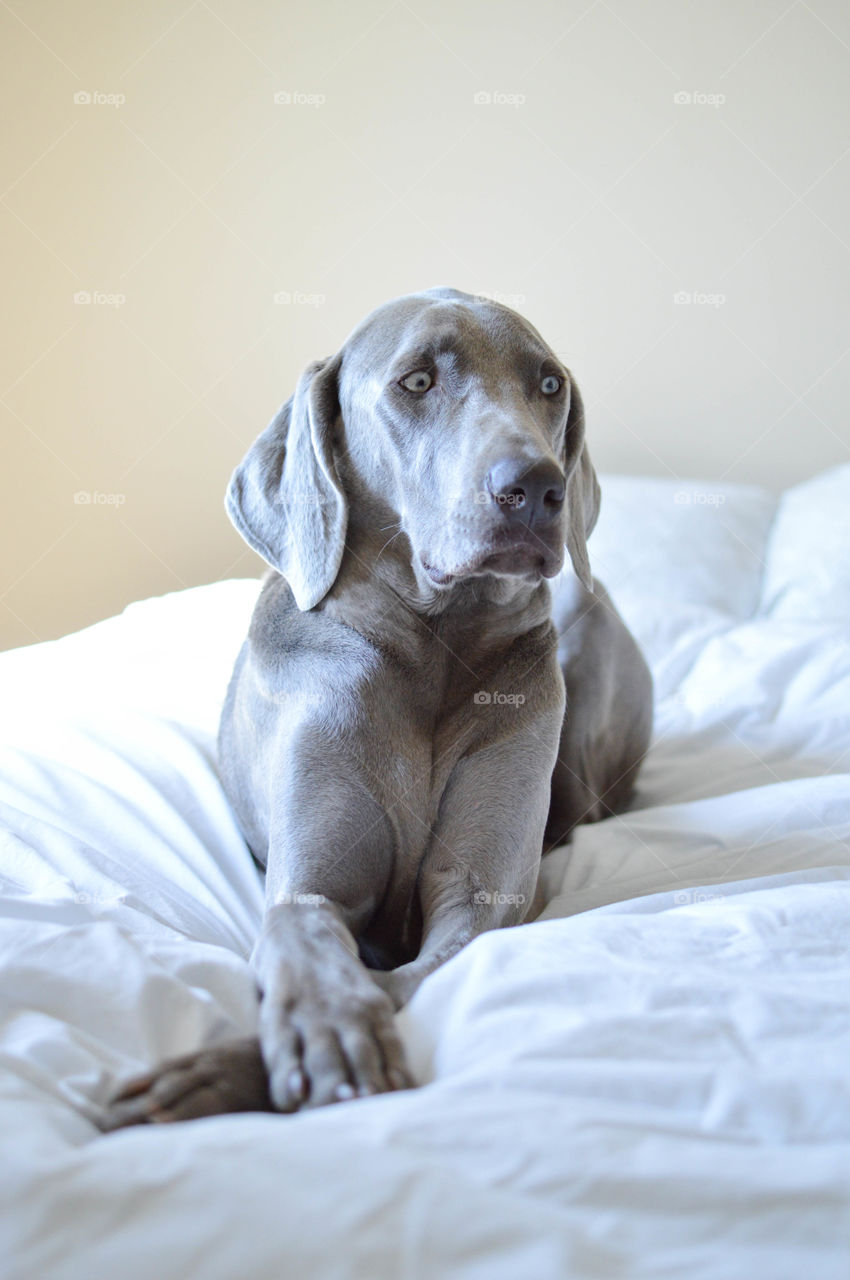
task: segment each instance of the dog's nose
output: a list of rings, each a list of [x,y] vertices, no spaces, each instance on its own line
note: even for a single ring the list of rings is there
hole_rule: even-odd
[[[505,458],[496,463],[487,474],[486,487],[493,500],[501,509],[506,518],[531,526],[553,519],[561,512],[565,497],[565,482],[561,469],[553,459],[543,458],[533,462],[520,458]]]

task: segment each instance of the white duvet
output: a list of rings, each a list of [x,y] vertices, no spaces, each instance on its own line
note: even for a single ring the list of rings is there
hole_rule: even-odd
[[[657,693],[656,736],[631,813],[578,831],[572,846],[546,860],[549,906],[538,924],[483,936],[425,983],[399,1022],[421,1088],[293,1117],[251,1114],[100,1135],[92,1120],[118,1080],[159,1059],[253,1029],[257,1005],[246,958],[261,916],[262,887],[216,778],[213,741],[223,692],[257,593],[255,580],[228,581],[132,605],[122,615],[59,641],[0,655],[0,1133],[0,1270],[7,1279],[326,1277],[546,1280],[550,1277],[834,1278],[850,1276],[850,467],[842,467],[775,498],[758,489],[607,477],[591,559],[651,660]]]

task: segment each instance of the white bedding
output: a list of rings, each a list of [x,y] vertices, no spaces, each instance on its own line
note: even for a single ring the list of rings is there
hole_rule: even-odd
[[[117,1080],[161,1058],[253,1029],[257,1005],[246,960],[260,916],[263,889],[215,777],[214,736],[221,699],[258,590],[255,580],[225,582],[139,603],[117,617],[62,640],[0,655],[0,1003],[1,1258],[4,1277],[108,1278],[467,1277],[484,1280],[562,1277],[842,1277],[850,1270],[850,466],[833,470],[776,498],[758,489],[607,477],[591,560],[650,657],[657,690],[656,739],[631,813],[578,831],[572,847],[547,859],[548,907],[541,923],[483,936],[429,980],[398,1019],[421,1089],[296,1116],[245,1115],[100,1135],[91,1120]]]

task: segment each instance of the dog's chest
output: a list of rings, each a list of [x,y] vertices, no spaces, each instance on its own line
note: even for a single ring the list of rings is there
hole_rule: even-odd
[[[482,665],[482,670],[445,670],[434,664],[414,670],[404,663],[385,667],[380,680],[366,694],[362,724],[371,739],[370,756],[382,766],[372,778],[379,802],[387,813],[406,852],[413,856],[427,847],[439,817],[441,803],[459,762],[465,757],[519,731],[523,719],[521,706],[506,704],[504,691],[512,686],[509,671],[501,664]]]

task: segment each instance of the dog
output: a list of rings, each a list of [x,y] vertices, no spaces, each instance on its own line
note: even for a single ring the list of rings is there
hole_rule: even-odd
[[[106,1128],[257,1108],[288,1113],[410,1086],[393,1016],[426,977],[482,932],[533,919],[541,857],[583,821],[596,821],[627,806],[652,732],[652,681],[638,646],[590,568],[586,543],[599,511],[599,487],[587,448],[582,398],[571,374],[528,321],[503,305],[446,288],[395,299],[367,316],[336,354],[312,365],[233,475],[225,505],[238,531],[270,565],[227,694],[218,735],[221,778],[254,858],[265,869],[266,903],[261,934],[250,956],[260,992],[259,1035],[185,1055],[129,1082],[110,1103]],[[552,598],[550,583],[562,571],[566,546],[573,570]]]

